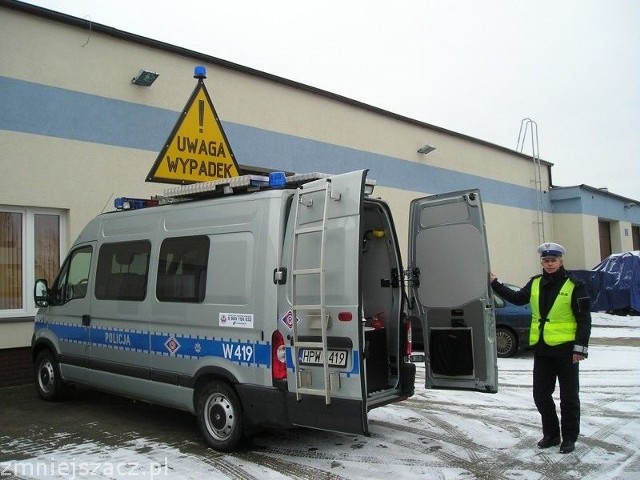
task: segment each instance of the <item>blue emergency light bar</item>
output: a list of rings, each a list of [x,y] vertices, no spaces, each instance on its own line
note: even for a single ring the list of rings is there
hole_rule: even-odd
[[[287,181],[286,177],[285,172],[279,171],[269,173],[269,184],[270,188],[279,189],[285,188]]]
[[[114,200],[114,207],[118,210],[132,210],[145,208],[154,206],[158,206],[159,201],[155,199],[143,199],[123,197],[119,197]]]

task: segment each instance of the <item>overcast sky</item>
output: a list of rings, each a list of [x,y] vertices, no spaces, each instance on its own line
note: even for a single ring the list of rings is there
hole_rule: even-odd
[[[186,0],[35,0],[31,3],[123,30],[173,44],[336,93],[390,111],[516,150],[522,119],[529,118],[536,123],[539,157],[553,163],[553,183],[559,186],[586,184],[640,201],[640,0]],[[531,129],[527,132],[524,152],[531,155]]]

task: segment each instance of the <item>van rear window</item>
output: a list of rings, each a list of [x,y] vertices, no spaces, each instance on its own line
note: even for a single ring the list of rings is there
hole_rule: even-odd
[[[98,259],[95,293],[97,299],[106,300],[141,301],[146,297],[150,248],[150,241],[139,241],[123,242],[103,244],[100,249]]]
[[[160,249],[156,295],[158,300],[168,302],[185,302],[198,303],[204,300],[206,289],[207,268],[209,252],[209,236],[191,236],[187,237],[166,238],[163,242]]]

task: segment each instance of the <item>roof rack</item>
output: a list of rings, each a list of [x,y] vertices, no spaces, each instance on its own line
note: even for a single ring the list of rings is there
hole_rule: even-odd
[[[160,203],[164,204],[198,198],[207,198],[238,193],[245,193],[268,189],[297,188],[306,183],[331,176],[328,174],[317,172],[291,175],[287,176],[282,172],[272,172],[269,176],[257,175],[248,175],[178,186],[166,189],[163,197],[160,197]],[[375,186],[375,181],[367,179],[367,185]]]
[[[166,189],[163,196],[154,196],[150,199],[143,199],[124,197],[115,199],[114,205],[117,210],[131,210],[183,202],[192,200],[217,197],[227,195],[256,192],[260,190],[275,189],[294,189],[312,181],[330,177],[331,175],[318,172],[299,174],[294,174],[287,176],[282,172],[272,172],[267,176],[251,174],[211,181],[178,186]],[[367,196],[371,195],[376,184],[375,180],[367,179],[363,195]]]
[[[228,195],[243,192],[243,193],[257,191],[263,189],[274,188],[270,181],[270,177],[261,175],[243,175],[235,177],[222,179],[179,186],[167,189],[163,192],[165,197],[184,199],[188,198],[209,197],[221,195]],[[296,188],[301,184],[329,176],[326,174],[316,172],[307,174],[295,174],[287,177],[282,175],[286,181],[283,183],[278,184],[278,188]]]

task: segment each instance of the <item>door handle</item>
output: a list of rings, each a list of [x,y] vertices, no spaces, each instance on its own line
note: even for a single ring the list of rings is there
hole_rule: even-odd
[[[90,315],[86,314],[84,315],[82,315],[82,325],[85,326],[89,326],[90,324]]]

